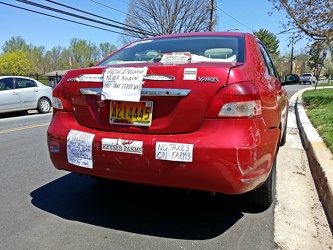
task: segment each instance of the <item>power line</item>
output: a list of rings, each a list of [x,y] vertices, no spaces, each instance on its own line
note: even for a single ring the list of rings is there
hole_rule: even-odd
[[[101,16],[88,12],[82,10],[66,5],[50,0],[45,0],[48,2],[64,7],[80,12],[96,17],[106,20],[122,25],[132,28],[136,29],[141,32],[141,33],[150,35],[154,36],[156,34],[151,33],[148,31],[126,24],[120,22],[107,18]],[[17,0],[19,1],[21,0]],[[95,2],[94,0],[93,2]],[[112,9],[114,9],[113,7]]]
[[[127,15],[129,14],[127,13],[112,7],[99,2],[94,0],[89,0],[91,1],[102,6],[109,8],[124,14]]]
[[[42,15],[58,19],[74,23],[98,29],[106,31],[123,35],[129,35],[124,33],[123,33],[107,29],[91,25],[87,24],[72,20],[56,16],[40,12],[29,9],[22,7],[6,3],[0,1],[0,4],[3,4],[12,7],[27,11]],[[137,38],[138,37],[132,36],[133,37]]]
[[[217,6],[218,9],[226,15],[228,16],[240,24],[248,28],[253,31],[253,29],[243,23],[239,21],[235,18],[230,15],[226,12],[221,9],[221,8]]]
[[[66,15],[67,15],[81,19],[82,19],[93,22],[108,26],[110,26],[116,28],[133,32],[138,33],[138,31],[131,29],[123,27],[116,25],[111,24],[100,21],[86,17],[75,14],[57,9],[47,6],[35,3],[30,1],[22,0],[16,0],[16,1],[30,5],[41,8],[56,12]],[[146,32],[146,35],[153,35],[151,34],[147,34]],[[139,37],[138,35],[137,37]]]
[[[234,3],[231,3],[230,5],[230,1],[223,1],[222,5],[226,7],[227,7],[228,10],[232,10],[235,12],[240,13],[244,13],[248,12],[248,9],[243,9],[242,7],[244,6],[237,5],[236,7]],[[258,26],[266,26],[259,23],[254,17],[253,19],[253,15],[249,15],[245,14],[247,15],[243,15],[241,16],[245,19],[249,19],[244,21],[248,24],[247,25],[250,23],[256,24]],[[247,26],[245,26],[253,31],[254,29],[251,28]],[[243,25],[245,25],[244,24],[237,20],[235,20]],[[237,18],[230,17],[233,18],[234,20]],[[222,2],[221,0],[218,2]]]

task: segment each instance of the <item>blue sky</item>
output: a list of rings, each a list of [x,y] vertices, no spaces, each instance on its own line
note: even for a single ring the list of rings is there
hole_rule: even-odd
[[[57,45],[68,47],[71,38],[78,38],[90,41],[97,45],[103,42],[109,42],[120,48],[118,40],[119,34],[114,33],[61,20],[30,12],[20,9],[2,4],[0,4],[0,11],[2,19],[0,23],[1,36],[0,37],[0,47],[2,47],[5,41],[15,36],[20,36],[29,44],[37,46],[45,46],[46,51]],[[257,31],[262,28],[268,30],[276,35],[280,42],[280,50],[281,54],[290,53],[291,49],[288,45],[291,34],[277,34],[283,30],[282,23],[288,22],[284,13],[275,12],[271,15],[267,14],[274,11],[272,3],[267,0],[217,0],[217,12],[219,17],[217,30],[226,30],[236,28],[243,32],[248,32]],[[53,0],[56,2],[76,8],[120,22],[124,23],[125,21],[129,0]],[[3,0],[3,2],[24,8],[46,13],[68,19],[90,24],[96,26],[102,27],[102,26],[97,24],[52,12],[13,0]],[[75,12],[44,0],[29,0],[33,2],[70,12]],[[307,45],[307,40],[303,39],[295,44],[295,49],[296,53]],[[106,29],[122,32],[119,29],[103,26]]]

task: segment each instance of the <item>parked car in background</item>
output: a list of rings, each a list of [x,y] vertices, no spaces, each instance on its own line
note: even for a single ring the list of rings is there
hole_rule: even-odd
[[[300,84],[304,84],[308,83],[311,84],[315,84],[316,82],[316,77],[311,73],[303,73],[300,77]]]
[[[269,55],[263,44],[256,37],[248,33],[220,32],[202,32],[161,36],[138,41],[128,45],[103,60],[94,67],[68,71],[53,91],[53,117],[47,132],[48,147],[51,160],[56,168],[100,178],[126,181],[145,184],[232,194],[248,193],[249,201],[258,206],[269,207],[275,196],[275,180],[276,158],[280,146],[285,143],[288,108],[288,98]]]
[[[46,86],[40,82],[31,78],[19,76],[0,76],[0,113],[5,113],[17,111],[21,111],[35,109],[40,113],[46,113],[50,112],[51,108],[52,94],[52,87]]]
[[[327,80],[326,76],[320,76],[319,79],[319,81],[322,81]]]
[[[287,74],[285,77],[285,84],[300,84],[300,77],[298,75],[294,74]]]

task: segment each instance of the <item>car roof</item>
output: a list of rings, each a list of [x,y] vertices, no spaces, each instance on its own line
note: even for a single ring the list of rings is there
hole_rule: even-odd
[[[142,39],[143,40],[150,40],[168,38],[185,37],[204,36],[222,36],[241,37],[246,35],[244,34],[249,34],[251,33],[236,32],[218,31],[209,31],[205,32],[199,32],[181,33],[174,34],[162,35],[153,37]],[[253,35],[252,33],[251,35]]]
[[[29,77],[21,76],[7,75],[9,76],[0,76],[0,79],[5,78],[23,78],[32,80],[36,80],[34,79]]]

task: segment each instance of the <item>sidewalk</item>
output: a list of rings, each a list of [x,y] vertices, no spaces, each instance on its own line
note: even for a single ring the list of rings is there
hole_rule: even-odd
[[[309,89],[307,88],[295,94],[297,99],[295,103],[295,110],[299,131],[304,148],[307,154],[310,168],[315,184],[317,188],[318,195],[321,201],[327,216],[328,221],[332,230],[333,224],[333,156],[329,149],[328,149],[320,136],[312,125],[307,116],[304,109],[301,96],[304,91]]]

